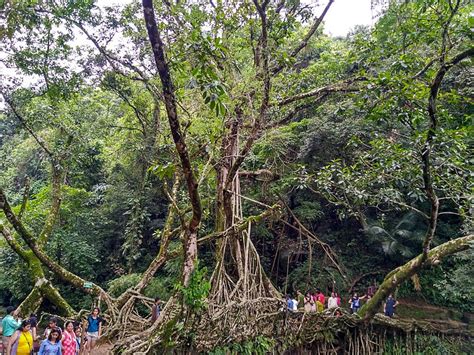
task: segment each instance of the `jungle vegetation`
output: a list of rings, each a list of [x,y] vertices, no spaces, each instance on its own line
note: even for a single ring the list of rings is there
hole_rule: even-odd
[[[432,305],[448,306],[472,313],[473,275],[472,194],[473,6],[469,0],[415,0],[372,1],[379,14],[373,28],[357,27],[343,39],[323,34],[324,18],[334,1],[302,2],[295,0],[165,1],[132,1],[120,7],[99,6],[92,0],[0,1],[1,80],[0,147],[0,302],[19,305],[23,315],[39,309],[70,318],[100,302],[107,317],[107,335],[120,351],[134,353],[158,346],[186,346],[209,350],[225,345],[224,336],[203,341],[203,313],[222,314],[241,303],[254,310],[281,299],[284,294],[319,287],[327,292],[334,289],[346,296],[351,289],[363,291],[370,279],[378,282],[378,292],[362,309],[357,321],[368,324],[389,294],[397,291],[398,297],[421,297]],[[157,296],[168,302],[157,324],[147,327],[141,342],[132,331],[144,325],[147,301]],[[234,341],[242,343],[262,334],[250,324],[249,333]],[[179,332],[186,332],[186,342],[176,342]],[[213,321],[226,323],[223,316]]]

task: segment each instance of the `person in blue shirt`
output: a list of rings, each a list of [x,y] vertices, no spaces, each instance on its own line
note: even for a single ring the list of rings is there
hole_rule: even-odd
[[[393,317],[395,308],[399,303],[399,302],[394,299],[391,293],[384,304],[384,314],[389,317]]]
[[[99,317],[100,309],[96,307],[89,316],[87,320],[88,324],[86,331],[86,335],[87,341],[85,345],[86,351],[90,353],[94,348],[97,340],[100,338],[102,329],[102,321],[103,321],[101,317]]]
[[[352,297],[349,301],[351,309],[351,311],[353,314],[358,312],[357,311],[360,309],[361,305],[361,300],[365,299],[366,297],[366,295],[359,297],[357,293],[354,293]]]
[[[293,303],[291,297],[288,295],[285,296],[287,306],[287,310],[292,310],[293,307],[292,306]]]
[[[14,307],[10,306],[6,308],[7,315],[3,318],[2,323],[2,330],[3,328],[2,335],[3,348],[5,352],[6,350],[8,345],[11,337],[21,324],[18,320],[14,319],[16,318],[16,312],[17,312]]]
[[[61,344],[60,340],[61,338],[61,334],[60,329],[56,328],[51,330],[48,336],[48,338],[42,341],[38,354],[39,355],[62,355]]]

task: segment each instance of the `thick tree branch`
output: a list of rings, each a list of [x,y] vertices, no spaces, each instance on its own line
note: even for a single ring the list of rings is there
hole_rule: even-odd
[[[365,320],[370,320],[379,310],[381,306],[388,296],[403,282],[408,279],[423,268],[437,264],[445,257],[465,250],[473,246],[474,242],[474,236],[473,234],[452,240],[442,244],[428,252],[427,256],[425,257],[421,254],[407,263],[388,274],[373,297],[362,307],[358,314]]]

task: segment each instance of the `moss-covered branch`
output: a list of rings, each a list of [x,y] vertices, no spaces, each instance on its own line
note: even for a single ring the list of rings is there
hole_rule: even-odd
[[[428,252],[426,259],[425,260],[422,253],[420,255],[394,270],[388,274],[373,297],[363,306],[359,313],[360,316],[366,320],[370,320],[378,311],[385,300],[401,283],[408,279],[420,270],[425,267],[438,264],[444,257],[463,251],[474,245],[474,235],[473,234],[452,240],[442,244]]]
[[[199,244],[212,240],[218,239],[223,237],[231,231],[237,231],[241,232],[247,229],[249,223],[258,223],[263,220],[273,215],[281,213],[281,205],[275,204],[260,214],[247,217],[241,222],[230,227],[224,231],[211,233],[198,239]]]
[[[42,303],[43,299],[41,292],[39,288],[35,286],[28,295],[19,306],[18,308],[18,312],[19,316],[23,318],[27,318],[30,314],[36,311]]]
[[[86,281],[77,275],[67,270],[53,260],[38,246],[35,238],[18,219],[16,215],[13,212],[2,189],[0,189],[0,209],[2,209],[5,214],[6,218],[43,265],[49,268],[53,272],[62,280],[85,292],[97,295],[102,295],[106,299],[110,298],[108,294],[103,289],[97,285],[93,284],[91,288],[85,288],[84,284]]]
[[[70,316],[74,314],[74,310],[60,294],[58,290],[54,287],[50,281],[46,279],[41,262],[31,250],[27,250],[21,246],[6,226],[0,224],[0,232],[9,246],[21,257],[28,267],[28,272],[34,284],[34,286],[31,292],[19,307],[20,311],[20,315],[25,316],[37,309],[44,298],[48,299],[61,313],[67,316]]]

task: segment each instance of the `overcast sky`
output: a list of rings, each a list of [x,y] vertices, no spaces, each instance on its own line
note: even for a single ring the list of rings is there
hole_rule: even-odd
[[[356,25],[373,25],[372,21],[371,0],[335,0],[325,18],[325,33],[335,36],[344,36]],[[110,5],[131,3],[131,0],[98,0],[98,5]],[[319,0],[318,15],[326,5],[328,0]],[[306,3],[316,3],[316,0],[302,0]]]
[[[335,0],[328,12],[325,18],[324,33],[334,36],[344,36],[356,25],[373,25],[373,14],[371,10],[371,0]],[[101,6],[121,5],[129,3],[134,0],[97,0],[98,5]],[[320,14],[329,0],[301,0],[306,3],[317,3],[318,5],[315,9],[315,16]],[[0,70],[3,75],[8,74],[15,76],[14,71],[7,69],[0,61]],[[0,59],[6,56],[6,53],[0,53]],[[1,97],[0,99],[0,109],[3,108]]]
[[[356,25],[373,25],[371,6],[371,0],[335,0],[335,1],[329,10],[325,18],[325,33],[335,36],[344,36]]]

